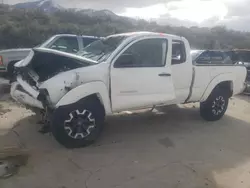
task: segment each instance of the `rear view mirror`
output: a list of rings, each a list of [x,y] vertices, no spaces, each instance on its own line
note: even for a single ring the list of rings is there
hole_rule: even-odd
[[[135,57],[131,54],[122,54],[116,61],[114,65],[115,68],[128,67],[133,67],[135,62]]]

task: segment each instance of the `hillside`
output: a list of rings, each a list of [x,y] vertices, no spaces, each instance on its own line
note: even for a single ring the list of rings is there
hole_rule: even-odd
[[[5,5],[0,5],[0,49],[6,48],[27,47],[31,47],[37,45],[52,35],[59,33],[77,34],[105,36],[110,34],[133,31],[154,31],[180,35],[186,37],[190,42],[193,48],[212,48],[216,47],[227,48],[250,48],[250,33],[228,30],[223,27],[209,28],[200,28],[194,27],[190,28],[169,26],[161,26],[153,22],[147,22],[143,20],[136,20],[129,18],[121,17],[107,10],[103,10],[97,11],[89,9],[85,10],[68,10],[64,8],[48,12],[37,8],[28,8],[16,7]]]
[[[37,9],[41,10],[45,12],[54,12],[59,10],[63,10],[64,8],[57,4],[52,0],[37,0],[39,1],[35,1],[20,3],[16,4],[11,7],[15,8],[30,9]]]

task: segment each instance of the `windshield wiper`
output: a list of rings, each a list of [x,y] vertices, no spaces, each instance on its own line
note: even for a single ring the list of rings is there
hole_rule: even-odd
[[[104,57],[105,57],[111,53],[112,52],[106,53],[103,52],[99,58],[96,60],[99,61]]]

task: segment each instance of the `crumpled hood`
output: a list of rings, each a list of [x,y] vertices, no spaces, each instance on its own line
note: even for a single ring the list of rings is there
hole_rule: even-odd
[[[40,52],[46,54],[52,54],[65,57],[71,58],[81,61],[87,62],[91,64],[96,64],[97,62],[90,59],[85,58],[80,56],[68,53],[56,50],[44,48],[39,47],[41,48],[36,48],[30,49],[30,52],[28,56],[23,60],[15,64],[15,67],[27,66],[28,65],[35,54],[35,52]]]
[[[27,72],[32,72],[33,76],[37,77],[36,81],[41,82],[42,82],[62,72],[65,72],[71,70],[80,68],[97,64],[97,62],[89,59],[84,58],[80,56],[63,52],[60,51],[43,48],[36,48],[32,50],[26,58],[20,61],[15,64],[15,69],[17,73],[21,74],[23,73],[27,75]]]
[[[85,58],[81,56],[69,53],[56,50],[45,48],[35,48],[32,50],[40,52],[49,53],[62,56],[76,59],[78,60],[87,61],[87,62],[96,64],[97,62],[93,60]]]

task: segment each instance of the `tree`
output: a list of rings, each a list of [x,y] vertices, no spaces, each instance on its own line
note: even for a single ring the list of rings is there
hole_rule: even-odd
[[[165,25],[166,26],[158,25],[155,21],[149,22],[141,19],[137,20],[129,18],[116,16],[118,17],[113,18],[109,16],[90,16],[81,12],[75,12],[71,10],[58,11],[50,14],[48,14],[38,10],[31,10],[13,9],[6,5],[0,5],[0,49],[8,48],[27,47],[31,47],[41,43],[52,35],[61,33],[105,36],[116,33],[136,31],[148,31],[161,32],[170,34],[174,34],[186,37],[189,41],[192,48],[200,49],[211,48],[222,48],[226,49],[237,48],[250,48],[250,33],[237,31],[229,30],[222,26],[218,27],[210,28],[205,27],[201,28],[195,27],[188,28],[184,27],[176,27]]]

